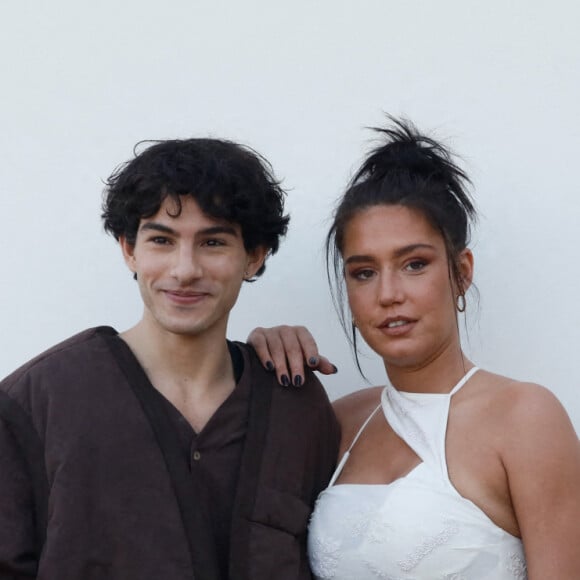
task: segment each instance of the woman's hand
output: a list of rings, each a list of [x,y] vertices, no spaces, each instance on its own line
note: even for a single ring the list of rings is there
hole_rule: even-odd
[[[258,327],[253,330],[247,338],[247,342],[253,346],[260,360],[266,369],[276,372],[279,383],[284,386],[301,386],[304,381],[304,374],[305,364],[310,368],[327,375],[336,373],[338,368],[325,357],[320,355],[315,341],[308,329],[302,326],[291,326],[283,325],[269,328]]]

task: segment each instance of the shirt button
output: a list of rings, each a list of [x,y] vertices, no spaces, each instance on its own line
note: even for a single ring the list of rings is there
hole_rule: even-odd
[[[200,452],[196,450],[193,454],[193,459],[196,461],[200,460],[201,456],[201,454]]]

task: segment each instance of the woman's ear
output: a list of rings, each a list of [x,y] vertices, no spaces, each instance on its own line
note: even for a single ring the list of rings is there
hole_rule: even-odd
[[[459,277],[458,283],[462,286],[459,288],[460,294],[465,294],[471,285],[472,284],[474,269],[474,259],[473,254],[470,249],[466,248],[459,254],[457,262]]]

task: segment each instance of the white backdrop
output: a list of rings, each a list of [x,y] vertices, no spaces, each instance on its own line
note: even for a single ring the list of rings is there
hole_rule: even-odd
[[[243,339],[255,324],[304,323],[314,330],[322,350],[339,366],[340,374],[323,380],[332,398],[363,386],[330,304],[323,267],[322,244],[333,203],[369,145],[371,135],[364,127],[382,122],[382,111],[409,116],[421,129],[432,130],[460,153],[475,184],[474,193],[482,216],[473,242],[481,304],[471,301],[467,348],[476,362],[497,372],[545,384],[559,396],[580,429],[579,374],[580,272],[575,261],[580,243],[580,207],[577,171],[580,148],[580,44],[577,33],[580,10],[576,1],[501,0],[467,1],[314,0],[222,2],[127,0],[5,0],[0,8],[1,107],[0,136],[2,233],[0,304],[0,376],[7,373],[44,348],[87,326],[110,324],[122,330],[136,322],[142,311],[135,284],[125,269],[114,240],[103,234],[99,218],[102,182],[116,165],[130,157],[133,144],[141,139],[217,135],[246,142],[266,155],[289,190],[288,207],[293,217],[290,234],[262,280],[244,289],[230,326],[230,337]],[[372,382],[384,382],[384,372],[377,360],[363,363]]]

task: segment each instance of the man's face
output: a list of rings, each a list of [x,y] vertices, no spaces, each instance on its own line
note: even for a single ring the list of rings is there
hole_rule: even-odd
[[[266,253],[262,247],[250,253],[245,249],[239,225],[211,217],[203,213],[196,201],[189,196],[181,196],[181,214],[173,198],[166,198],[156,215],[141,220],[134,245],[129,244],[123,237],[120,241],[125,260],[130,270],[136,274],[144,304],[144,322],[159,331],[188,336],[225,336],[228,316],[237,299],[243,279],[253,276],[262,264]]]

